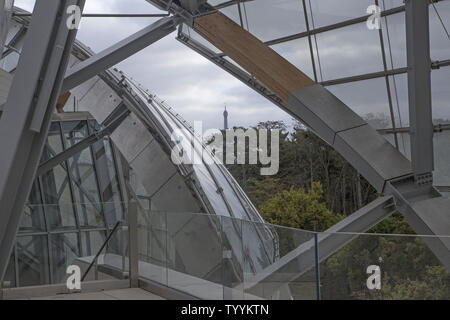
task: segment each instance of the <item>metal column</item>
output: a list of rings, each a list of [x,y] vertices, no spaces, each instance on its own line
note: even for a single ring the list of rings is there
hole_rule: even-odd
[[[406,29],[407,51],[408,76],[409,98],[409,105],[412,167],[415,177],[416,183],[422,183],[431,184],[432,180],[432,172],[434,169],[433,136],[432,110],[431,103],[431,68],[430,45],[428,0],[407,0],[405,5],[406,9]]]
[[[0,281],[4,276],[17,231],[20,224],[24,206],[28,198],[49,130],[51,118],[55,108],[67,67],[72,46],[76,36],[77,30],[69,30],[67,23],[68,17],[67,8],[72,5],[78,5],[82,11],[85,0],[48,0],[36,2],[32,19],[22,53],[0,121],[0,167],[0,245]],[[31,125],[33,121],[35,125],[32,130]]]
[[[129,271],[130,287],[134,288],[138,287],[139,273],[139,260],[138,253],[139,255],[138,246],[138,204],[136,200],[131,200],[128,205],[128,221],[129,251]]]

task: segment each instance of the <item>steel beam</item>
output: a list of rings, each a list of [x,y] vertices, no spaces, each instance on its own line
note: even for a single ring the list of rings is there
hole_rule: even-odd
[[[133,200],[128,203],[128,228],[129,260],[129,269],[130,287],[134,288],[138,288],[139,272],[139,251],[138,228],[138,204],[136,200]]]
[[[392,214],[396,211],[394,200],[393,196],[386,196],[376,200],[352,214],[329,229],[318,235],[319,261],[325,260],[359,236],[359,233],[367,231]],[[311,239],[298,247],[284,256],[279,260],[257,274],[245,280],[245,292],[266,298],[270,298],[280,287],[298,278],[305,273],[315,267],[315,240]]]
[[[414,175],[410,177],[396,180],[388,183],[386,192],[395,196],[398,209],[403,215],[405,219],[408,223],[418,235],[425,235],[428,237],[423,237],[424,241],[444,266],[450,271],[450,198],[444,197],[433,187],[429,185],[418,185],[414,180]]]
[[[9,28],[9,23],[11,19],[13,10],[14,0],[0,0],[0,57],[3,52],[4,47]]]
[[[68,18],[67,9],[69,5],[77,5],[83,10],[85,0],[47,0],[36,2],[31,23],[26,38],[23,50],[0,121],[0,164],[0,205],[2,209],[0,213],[0,284],[5,273],[18,228],[20,224],[24,206],[28,198],[35,176],[47,137],[53,113],[58,99],[63,78],[66,71],[73,43],[76,36],[77,30],[68,30],[66,23]],[[30,130],[31,118],[42,117],[42,126],[39,132]],[[46,110],[40,110],[35,107],[46,100]],[[44,112],[43,117],[35,112]]]
[[[428,8],[429,0],[409,0],[405,1],[407,54],[408,74],[409,108],[412,167],[417,183],[432,183],[432,173],[434,169],[433,132],[433,128],[431,100],[431,69],[430,46],[429,12]]]
[[[181,22],[181,18],[176,16],[163,18],[110,47],[80,63],[71,68],[68,72],[64,80],[62,88],[62,93],[72,89],[95,76],[145,48],[176,30],[176,26]]]

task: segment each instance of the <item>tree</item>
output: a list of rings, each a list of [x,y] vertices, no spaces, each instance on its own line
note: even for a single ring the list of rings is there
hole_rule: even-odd
[[[292,188],[289,190],[285,190],[275,195],[260,206],[259,210],[265,220],[269,223],[298,229],[309,230],[324,231],[342,219],[343,216],[334,214],[325,206],[323,199],[323,190],[321,184],[316,182],[309,191]]]

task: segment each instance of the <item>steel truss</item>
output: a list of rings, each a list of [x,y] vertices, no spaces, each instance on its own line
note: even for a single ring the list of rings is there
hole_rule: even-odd
[[[411,119],[411,126],[417,138],[413,143],[419,151],[411,164],[396,150],[386,144],[380,136],[346,106],[320,85],[308,86],[300,90],[291,92],[289,100],[283,99],[280,106],[308,126],[346,158],[378,191],[394,197],[397,208],[418,234],[438,236],[448,234],[450,227],[450,199],[442,197],[436,189],[432,187],[432,178],[430,174],[433,169],[432,144],[433,125],[431,119],[430,71],[434,65],[429,58],[429,33],[428,0],[407,1],[404,10],[407,17],[408,51],[408,68],[398,72],[408,72],[410,97]],[[251,81],[250,74],[261,74],[259,66],[248,62],[256,58],[253,54],[244,52],[250,47],[241,48],[239,43],[216,32],[214,28],[225,30],[224,25],[219,25],[210,19],[203,23],[194,24],[194,29],[220,50],[224,52],[237,62],[242,54],[246,59],[245,65],[240,64],[248,73],[244,74],[224,59],[224,54],[217,54],[182,34],[178,39],[229,72],[248,85]],[[450,244],[447,238],[428,237],[425,241],[444,265],[450,270]],[[284,275],[287,282],[286,273],[279,271],[288,265],[280,262],[260,273],[275,277]],[[374,215],[377,210],[367,210],[366,215]],[[263,87],[262,94],[268,98],[264,93],[272,89]],[[389,71],[386,70],[378,76],[387,76]],[[269,82],[278,80],[273,75]],[[262,87],[250,85],[254,90]],[[361,232],[368,229],[359,226]],[[275,83],[279,87],[282,81]]]

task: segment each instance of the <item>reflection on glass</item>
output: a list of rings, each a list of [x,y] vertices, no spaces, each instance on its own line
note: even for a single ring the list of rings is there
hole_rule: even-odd
[[[450,186],[450,131],[442,131],[444,132],[434,133],[434,158],[435,162],[434,181],[435,186]]]
[[[72,187],[74,194],[74,201],[76,205],[79,222],[81,226],[89,226],[91,227],[104,226],[104,221],[100,197],[94,167],[94,165],[90,148],[87,148],[77,155],[69,159],[68,162],[72,183]],[[70,147],[78,143],[89,136],[87,121],[71,121],[69,122],[63,122],[62,126],[65,140],[66,146]]]
[[[69,179],[67,172],[60,164],[42,176],[42,189],[45,203],[49,205],[45,205],[46,215],[50,229],[57,229],[75,227],[75,217],[72,205],[71,206],[72,200]]]
[[[333,0],[316,0],[312,1],[308,1],[308,8],[312,11],[311,18],[311,24],[314,19],[314,24],[316,28],[334,24],[355,18],[365,16],[367,15],[367,10],[369,6],[374,4],[374,0],[341,0],[337,1]]]
[[[19,232],[39,232],[45,230],[44,211],[42,205],[42,201],[38,183],[36,181],[33,185],[29,198],[29,203],[25,206],[20,228]]]
[[[50,283],[49,274],[47,240],[45,236],[21,236],[17,238],[18,265],[19,273],[19,282],[21,287],[27,286],[44,285]]]
[[[210,216],[206,215],[185,214],[167,213],[167,219],[168,241],[167,245],[168,267],[168,286],[185,291],[190,289],[194,295],[202,298],[217,299],[223,299],[222,276],[222,250],[220,232],[220,217],[215,215]]]
[[[105,241],[106,239],[106,232],[104,231],[93,231],[91,232],[82,232],[81,234],[81,238],[82,250],[83,256],[95,256]]]
[[[404,12],[391,15],[387,16],[382,19],[382,26],[384,43],[386,54],[388,69],[395,69],[407,66],[406,43],[406,39],[405,16]]]
[[[308,38],[302,38],[286,42],[285,42],[271,46],[272,50],[273,49],[279,54],[312,79],[314,79],[314,74],[312,64]]]
[[[41,162],[44,162],[50,159],[63,151],[63,147],[62,143],[60,125],[58,122],[53,122],[51,125],[49,133],[47,138],[47,142],[44,148],[43,154],[41,158]]]
[[[348,26],[338,29],[317,34],[317,40],[321,66],[320,70],[324,80],[340,79],[346,77],[381,71],[383,70],[382,57],[382,53],[380,47],[380,42],[379,33],[373,30],[368,29],[366,23],[361,23]]]
[[[55,234],[51,235],[51,248],[50,246],[53,267],[52,271],[53,277],[53,283],[59,283],[64,282],[67,276],[66,271],[68,266],[73,265],[76,258],[80,256],[80,253],[77,233],[66,233],[64,234]]]
[[[93,150],[95,161],[97,168],[97,174],[99,182],[101,195],[104,209],[106,222],[110,227],[113,226],[116,221],[123,219],[123,207],[121,203],[121,193],[119,185],[119,182],[116,170],[115,161],[112,149],[111,144],[108,138],[105,138],[93,145]]]
[[[11,254],[7,269],[4,278],[2,287],[5,288],[11,288],[16,286],[16,279],[15,264],[15,260],[14,249],[12,254]]]
[[[241,8],[243,9],[245,21],[248,22],[248,30],[262,41],[268,41],[306,31],[306,25],[304,17],[303,7],[301,1],[297,0],[258,0],[244,3],[241,4]]]
[[[438,60],[440,61],[449,59],[450,55],[450,47],[449,42],[450,40],[447,33],[450,27],[448,17],[450,17],[450,3],[447,1],[442,1],[434,3],[434,7],[430,5],[429,8],[430,30],[431,56],[433,61]],[[440,19],[436,12],[436,11],[440,14]],[[446,27],[447,31],[445,30],[444,26]]]
[[[392,128],[392,123],[390,115],[389,106],[386,88],[386,83],[384,78],[377,78],[368,80],[336,85],[327,88],[348,106],[359,115],[369,122],[370,125],[376,129]]]
[[[432,101],[433,121],[435,124],[450,123],[450,107],[449,109],[450,93],[449,87],[450,79],[450,67],[446,67],[437,70],[433,70],[431,74],[432,94]],[[449,41],[449,48],[450,46],[450,39]],[[450,53],[448,56],[450,57]]]
[[[168,256],[167,252],[168,242],[167,224],[166,222],[167,218],[166,214],[157,212],[141,211],[139,222],[139,229],[138,236],[140,261],[144,262],[143,267],[139,269],[139,275],[157,282],[167,285],[167,274]]]

